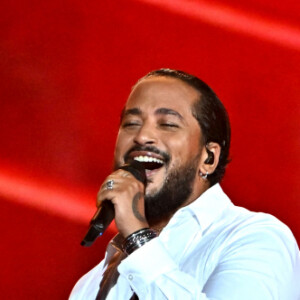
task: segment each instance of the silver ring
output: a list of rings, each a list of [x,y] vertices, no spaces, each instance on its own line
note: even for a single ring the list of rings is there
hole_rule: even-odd
[[[114,181],[113,180],[109,180],[106,182],[106,186],[107,190],[112,190],[113,189]]]

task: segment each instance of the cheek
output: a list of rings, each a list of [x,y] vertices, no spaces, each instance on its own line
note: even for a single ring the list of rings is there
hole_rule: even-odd
[[[124,155],[128,149],[129,140],[127,136],[120,132],[119,133],[116,140],[114,156],[116,161],[122,161]]]
[[[200,151],[200,136],[198,133],[194,133],[194,134],[183,136],[171,140],[170,139],[168,144],[170,153],[172,157],[173,163],[176,164],[183,162],[189,161],[190,159],[195,157]]]

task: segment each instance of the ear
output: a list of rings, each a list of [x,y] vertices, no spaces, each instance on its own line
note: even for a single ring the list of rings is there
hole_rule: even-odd
[[[205,175],[206,174],[212,174],[215,170],[219,162],[220,155],[221,151],[221,148],[219,144],[214,142],[210,142],[202,149],[202,153],[199,166],[199,172],[200,172]]]

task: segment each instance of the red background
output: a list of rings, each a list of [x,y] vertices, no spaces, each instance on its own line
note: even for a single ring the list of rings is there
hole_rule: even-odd
[[[100,184],[110,171],[120,112],[131,88],[136,80],[151,70],[163,67],[182,69],[198,76],[211,85],[228,109],[232,125],[232,160],[222,186],[234,203],[256,211],[272,213],[290,227],[298,241],[300,240],[299,167],[300,163],[299,112],[300,78],[299,74],[300,52],[300,34],[299,1],[287,0],[283,2],[267,0],[238,1],[234,0],[214,1],[153,0],[85,1],[70,0],[30,1],[15,0],[2,3],[0,13],[0,127],[1,269],[0,296],[4,299],[66,299],[76,280],[103,257],[105,245],[114,232],[112,228],[90,248],[82,248],[79,244],[86,231],[88,222],[94,212],[95,197]]]

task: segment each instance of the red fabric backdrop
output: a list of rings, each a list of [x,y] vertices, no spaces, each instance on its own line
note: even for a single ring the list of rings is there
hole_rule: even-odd
[[[0,12],[0,93],[1,97],[0,122],[0,188],[1,210],[1,275],[0,294],[3,299],[66,299],[75,281],[103,257],[105,245],[113,233],[112,229],[90,249],[82,248],[79,244],[87,228],[88,222],[94,211],[94,200],[99,186],[110,170],[120,111],[134,82],[150,70],[163,67],[182,69],[197,75],[211,85],[228,109],[232,125],[232,160],[223,184],[224,189],[235,203],[256,211],[263,211],[273,214],[290,226],[296,237],[300,241],[299,167],[300,163],[299,114],[300,78],[299,74],[300,42],[299,1],[275,2],[268,0],[254,0],[243,3],[234,0],[214,1],[158,1],[154,0],[84,1],[57,0],[47,1],[27,1],[15,0],[2,5]]]

